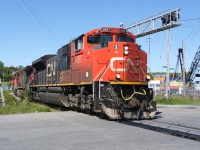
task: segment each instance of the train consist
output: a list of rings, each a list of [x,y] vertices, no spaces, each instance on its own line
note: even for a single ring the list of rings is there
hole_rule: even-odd
[[[111,119],[131,119],[150,118],[154,117],[156,110],[156,104],[153,98],[153,90],[148,88],[148,83],[149,77],[147,74],[147,54],[139,47],[133,34],[122,28],[102,27],[81,35],[62,47],[57,51],[57,55],[45,55],[32,62],[32,66],[26,66],[23,70],[16,72],[13,78],[13,89],[16,94],[20,94],[25,88],[29,88],[32,100],[38,100],[47,103],[79,109],[88,112],[94,112],[108,117]]]

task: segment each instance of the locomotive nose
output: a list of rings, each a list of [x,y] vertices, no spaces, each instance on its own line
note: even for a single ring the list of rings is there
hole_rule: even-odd
[[[121,81],[142,81],[146,81],[146,65],[145,65],[147,57],[145,52],[139,49],[137,44],[128,42],[115,42],[111,43],[110,44],[110,57],[111,55],[110,62],[110,68],[112,72],[111,73],[114,79],[114,80]],[[114,50],[113,48],[114,46]]]

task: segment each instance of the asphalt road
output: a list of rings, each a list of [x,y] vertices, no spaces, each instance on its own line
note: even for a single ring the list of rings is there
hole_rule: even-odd
[[[170,122],[182,125],[189,126],[197,128],[200,128],[200,106],[184,105],[176,105],[166,106],[158,105],[158,111],[161,112],[159,116],[160,116],[159,120],[162,121]]]
[[[81,149],[86,150],[90,149],[92,150],[96,149],[103,150],[101,149],[131,150],[135,149],[136,150],[140,149],[149,150],[175,150],[179,149],[184,150],[200,150],[200,142],[195,141],[173,136],[148,130],[115,122],[101,119],[95,116],[69,111],[63,112],[40,113],[11,115],[0,115],[0,149],[3,150],[47,150],[56,150],[54,149],[63,150],[72,150]],[[186,114],[187,118],[185,122],[190,121],[190,124],[200,125],[199,109],[164,108],[159,108],[161,119],[177,121],[179,119],[184,122],[184,117]]]

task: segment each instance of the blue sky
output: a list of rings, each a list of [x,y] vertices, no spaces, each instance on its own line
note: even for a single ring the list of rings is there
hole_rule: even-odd
[[[172,9],[181,8],[180,17],[181,20],[200,18],[199,12],[200,0],[194,0],[190,1],[186,0],[175,0],[171,1],[165,0],[155,0],[151,1],[143,0],[138,1],[134,0],[125,0],[121,1],[115,0],[103,0],[99,1],[91,0],[0,0],[0,61],[3,61],[5,66],[24,66],[29,65],[36,59],[46,54],[55,54],[57,50],[72,39],[79,35],[87,32],[95,28],[106,26],[118,27],[120,22],[122,22],[127,25],[159,13],[172,8]],[[181,21],[181,26],[170,30],[170,67],[175,67],[177,58],[178,50],[181,46],[183,39],[186,44],[186,70],[187,72],[196,52],[200,44],[200,19],[188,21]],[[166,71],[162,66],[166,65],[166,31],[161,32],[150,35],[152,39],[151,43],[150,64],[151,72]],[[145,39],[150,36],[145,36],[146,37],[136,39],[138,43],[147,53],[149,50],[148,43]]]

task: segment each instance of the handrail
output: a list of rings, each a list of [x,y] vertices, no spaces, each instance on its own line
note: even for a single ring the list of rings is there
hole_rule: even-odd
[[[92,85],[93,83],[93,102],[94,100],[94,83],[97,78],[106,67],[106,64],[102,69],[96,76],[94,79]]]
[[[107,72],[108,68],[110,68],[110,66],[109,64],[105,71],[100,77],[99,82],[99,100],[100,98],[100,93],[101,95],[100,90],[100,83],[102,79],[106,72]]]

